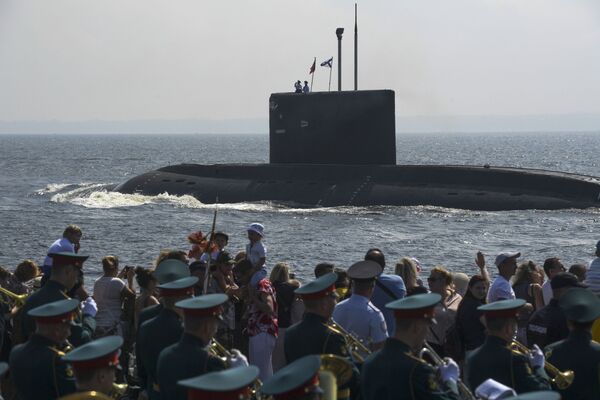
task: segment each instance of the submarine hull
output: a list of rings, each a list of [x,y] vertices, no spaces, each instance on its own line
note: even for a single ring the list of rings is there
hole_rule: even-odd
[[[550,171],[530,169],[466,166],[390,165],[276,164],[226,164],[210,165],[182,164],[161,168],[135,177],[117,186],[114,191],[150,195],[168,193],[174,195],[191,195],[205,203],[230,203],[272,201],[313,207],[390,205],[395,206],[427,205],[474,210],[562,209],[567,208],[587,208],[600,206],[600,180],[593,177]]]

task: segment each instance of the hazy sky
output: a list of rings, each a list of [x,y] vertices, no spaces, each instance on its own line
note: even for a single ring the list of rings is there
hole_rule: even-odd
[[[353,65],[353,1],[341,0],[237,0],[0,0],[0,120],[67,120],[198,119],[267,118],[269,93],[291,90],[295,79],[310,80],[308,70],[315,55],[318,63],[337,53],[336,26],[346,27],[343,50],[344,88],[351,88]],[[596,0],[375,0],[359,2],[359,89],[391,88],[395,91],[398,115],[483,115],[600,113],[600,3]],[[327,90],[328,70],[317,65],[314,90]],[[336,87],[337,68],[333,68],[332,87]]]

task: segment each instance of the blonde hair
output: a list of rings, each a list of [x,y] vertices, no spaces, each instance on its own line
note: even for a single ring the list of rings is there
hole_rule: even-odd
[[[110,255],[109,256],[105,256],[102,260],[102,264],[104,272],[108,272],[113,270],[118,267],[119,263],[118,257]]]
[[[285,282],[289,281],[289,271],[290,269],[288,264],[284,262],[278,262],[273,268],[270,274],[269,278],[272,283],[281,282]]]
[[[395,267],[395,274],[401,277],[408,288],[415,287],[417,286],[417,267],[415,262],[407,257],[403,257],[398,262]]]
[[[533,261],[529,260],[529,261],[521,263],[517,268],[516,272],[512,279],[512,284],[515,285],[525,282],[530,283],[532,282],[532,276],[533,272],[540,272],[541,268],[538,267]]]
[[[430,272],[430,276],[434,274],[435,273],[439,275],[444,279],[447,286],[451,286],[453,282],[453,279],[452,274],[441,265],[436,265]]]

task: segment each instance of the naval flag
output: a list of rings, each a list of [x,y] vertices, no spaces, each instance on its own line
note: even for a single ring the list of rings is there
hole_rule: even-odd
[[[332,68],[333,58],[332,56],[331,58],[325,61],[320,64],[321,66],[326,67]]]
[[[313,74],[315,72],[316,64],[316,58],[313,62],[313,63],[310,68],[309,74]]]

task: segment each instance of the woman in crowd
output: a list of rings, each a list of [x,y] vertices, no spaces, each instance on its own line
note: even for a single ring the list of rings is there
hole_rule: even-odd
[[[215,267],[211,266],[211,275],[208,283],[207,294],[218,293],[223,293],[228,295],[230,300],[223,304],[222,320],[220,321],[215,339],[227,348],[233,347],[233,335],[235,328],[236,320],[234,303],[239,301],[240,292],[239,288],[234,279],[233,270],[233,266],[235,262],[227,251],[222,251],[215,262]]]
[[[126,297],[133,299],[135,298],[135,291],[133,287],[133,281],[134,271],[132,267],[126,267],[119,273],[119,262],[117,256],[107,256],[102,259],[102,264],[104,275],[96,280],[94,286],[93,297],[97,304],[98,310],[96,317],[96,327],[95,336],[98,338],[110,335],[118,335],[123,336],[123,327],[121,326],[123,307],[123,302]],[[120,278],[127,277],[127,284]]]
[[[138,327],[139,316],[142,310],[153,305],[160,304],[156,296],[155,296],[157,281],[153,274],[153,270],[140,267],[135,268],[136,281],[141,290],[135,301],[134,314],[134,327]]]
[[[406,295],[409,296],[416,294],[427,293],[427,289],[423,286],[419,284],[418,273],[417,265],[413,259],[406,257],[402,257],[395,267],[395,274],[402,278],[406,287]]]
[[[542,291],[542,287],[544,275],[543,270],[536,265],[533,261],[529,261],[520,264],[512,280],[512,285],[516,298],[524,299],[526,302],[532,304],[536,311],[544,306]]]
[[[456,327],[458,334],[464,353],[462,358],[465,359],[477,348],[483,344],[485,340],[485,327],[480,319],[482,313],[476,309],[485,303],[490,283],[483,275],[475,275],[470,278],[465,295],[458,307],[456,318]],[[466,362],[463,365],[463,376],[467,377]]]
[[[298,281],[292,281],[290,278],[290,269],[287,263],[281,262],[275,265],[272,270],[269,278],[275,290],[276,296],[276,301],[278,308],[278,323],[279,331],[272,357],[273,373],[286,365],[283,343],[286,329],[294,323],[292,313],[296,297],[293,291],[299,287]]]
[[[24,288],[26,293],[30,293],[34,290],[35,282],[36,278],[41,276],[41,271],[37,264],[33,260],[25,260],[18,264],[14,272],[14,276],[17,280]]]
[[[431,292],[439,294],[443,297],[435,308],[434,313],[437,324],[431,325],[426,338],[427,341],[441,357],[445,356],[443,347],[446,341],[446,334],[455,321],[457,310],[462,298],[454,289],[452,283],[452,274],[442,266],[436,266],[431,270],[430,275],[427,279]]]

